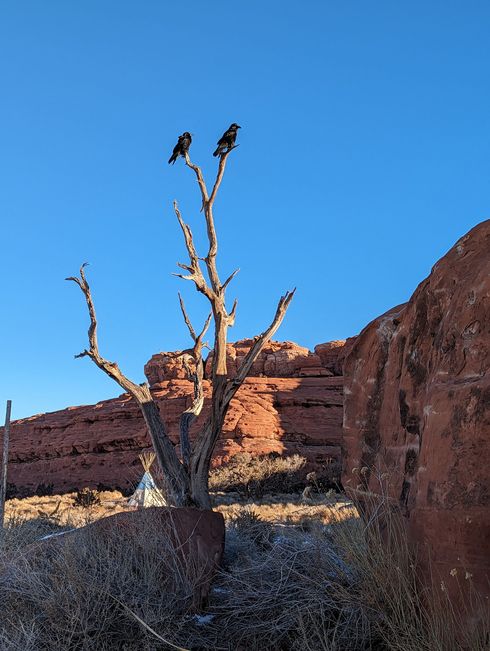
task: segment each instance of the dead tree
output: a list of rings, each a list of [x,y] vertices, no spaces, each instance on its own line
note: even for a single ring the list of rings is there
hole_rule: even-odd
[[[253,344],[233,378],[228,376],[226,349],[228,329],[234,324],[237,307],[236,299],[230,311],[226,306],[225,293],[238,268],[221,283],[217,267],[218,244],[213,215],[214,203],[223,178],[230,150],[220,157],[217,176],[210,195],[200,168],[191,162],[189,155],[185,155],[186,164],[195,174],[200,191],[207,232],[208,250],[204,258],[198,256],[190,227],[184,221],[175,201],[174,210],[182,231],[189,258],[188,264],[177,263],[186,273],[176,275],[195,284],[196,289],[210,302],[211,312],[198,336],[195,331],[188,316],[182,299],[179,295],[182,314],[194,344],[193,348],[184,352],[184,364],[194,385],[194,394],[191,407],[182,414],[180,421],[181,460],[178,456],[147,383],[135,384],[122,373],[117,364],[104,359],[99,352],[97,337],[97,320],[91,292],[85,274],[85,263],[80,269],[80,277],[66,278],[78,284],[85,297],[90,318],[88,337],[90,347],[75,357],[87,356],[136,400],[143,414],[152,443],[165,479],[169,503],[176,506],[193,505],[199,508],[210,508],[208,478],[212,455],[221,432],[230,403],[250,371],[255,360],[281,324],[295,291],[288,292],[280,298],[273,320],[267,329],[255,338]],[[202,354],[203,339],[212,319],[214,324],[214,341],[211,378],[212,391],[210,414],[197,433],[193,447],[190,442],[189,431],[191,425],[202,410],[204,399],[203,381],[204,365]],[[200,263],[204,262],[207,279]]]

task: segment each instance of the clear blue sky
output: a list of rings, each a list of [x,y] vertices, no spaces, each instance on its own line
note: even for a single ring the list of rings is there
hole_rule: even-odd
[[[220,238],[222,275],[239,266],[242,270],[229,291],[241,301],[232,340],[256,334],[270,321],[279,294],[297,285],[297,296],[277,337],[312,347],[317,343],[353,335],[377,315],[408,298],[436,260],[471,227],[489,216],[490,191],[490,6],[489,2],[415,1],[258,1],[240,2],[88,0],[84,2],[5,0],[0,4],[1,128],[1,342],[0,401],[11,398],[15,418],[118,395],[121,391],[87,359],[72,359],[86,344],[87,313],[77,286],[64,282],[86,260],[99,316],[101,353],[117,361],[132,380],[143,381],[143,365],[154,352],[189,346],[176,301],[177,289],[183,290],[196,325],[208,309],[192,287],[171,276],[177,260],[185,261],[185,252],[170,202],[177,197],[186,220],[203,235],[198,197],[192,173],[180,161],[172,168],[166,163],[178,134],[187,129],[195,134],[191,154],[211,179],[217,166],[211,154],[222,131],[234,120],[243,126],[215,209]]]

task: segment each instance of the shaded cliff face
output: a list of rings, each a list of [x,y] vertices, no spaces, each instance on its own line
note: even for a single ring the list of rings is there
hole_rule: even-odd
[[[435,567],[450,590],[457,591],[456,581],[449,573],[455,567],[464,578],[467,570],[488,595],[490,567],[490,220],[471,230],[435,265],[429,277],[420,284],[408,303],[391,310],[368,325],[358,337],[344,365],[345,399],[344,424],[344,486],[379,491],[379,475],[387,472],[385,487],[407,516],[407,529],[412,540],[427,547]],[[370,469],[364,476],[352,471],[363,467]]]
[[[347,347],[342,341],[318,345],[313,353],[291,342],[271,342],[254,365],[251,376],[245,382],[232,402],[214,458],[215,465],[240,452],[249,452],[256,455],[272,452],[303,454],[315,466],[339,460],[342,424],[343,382],[340,372],[345,351],[352,343],[348,340]],[[65,492],[87,486],[129,489],[140,476],[139,452],[150,445],[143,419],[137,406],[128,395],[124,394],[117,398],[88,406],[74,407],[13,422],[11,433],[11,445],[8,481],[22,494],[33,493],[41,485],[52,486],[53,492]],[[187,380],[179,352],[155,354],[144,368],[173,442],[178,443],[178,425],[180,413],[191,404],[192,384]],[[228,346],[229,369],[232,374],[253,341],[245,340]],[[208,402],[194,428],[194,433],[207,416]],[[210,396],[210,384],[205,380],[205,396]]]

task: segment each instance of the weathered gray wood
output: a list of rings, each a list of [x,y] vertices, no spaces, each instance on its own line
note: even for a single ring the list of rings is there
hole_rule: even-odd
[[[0,488],[0,530],[4,528],[5,506],[7,486],[8,457],[9,449],[10,422],[11,414],[11,407],[12,401],[7,399],[5,424],[3,438],[3,452],[1,469]]]

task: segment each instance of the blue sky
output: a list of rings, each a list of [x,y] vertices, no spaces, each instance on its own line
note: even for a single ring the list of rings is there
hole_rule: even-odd
[[[166,163],[178,134],[187,129],[195,134],[191,154],[210,180],[216,170],[215,141],[233,120],[243,126],[215,210],[221,246],[220,265],[223,276],[239,265],[241,271],[228,292],[241,301],[231,340],[259,333],[269,322],[280,294],[297,285],[297,294],[278,336],[307,346],[355,334],[374,317],[408,298],[436,261],[467,230],[489,216],[490,100],[490,5],[486,2],[401,2],[259,1],[240,2],[88,0],[83,2],[4,0],[0,6],[0,61],[2,85],[0,154],[2,234],[0,276],[2,305],[0,399],[12,398],[14,418],[118,395],[121,390],[86,359],[72,359],[86,344],[87,314],[77,287],[62,280],[86,261],[99,317],[101,353],[117,362],[134,381],[143,381],[143,365],[154,352],[189,346],[178,308],[177,289],[183,292],[196,325],[208,310],[193,288],[170,275],[186,256],[170,202],[176,197],[199,242],[204,234],[194,179],[180,161],[171,168]]]

